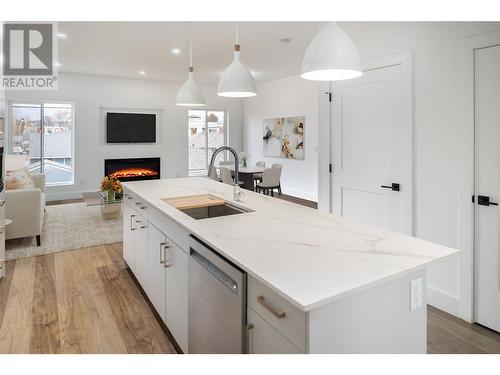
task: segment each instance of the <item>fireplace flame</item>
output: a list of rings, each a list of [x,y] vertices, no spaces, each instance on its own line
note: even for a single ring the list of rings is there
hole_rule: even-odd
[[[154,171],[150,169],[144,168],[125,168],[113,172],[113,173],[109,174],[109,177],[118,178],[118,179],[123,178],[144,177],[150,177],[157,176],[157,172]]]

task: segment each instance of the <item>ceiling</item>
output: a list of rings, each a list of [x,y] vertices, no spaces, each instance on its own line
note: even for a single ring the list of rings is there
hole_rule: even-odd
[[[180,82],[186,79],[188,64],[188,22],[59,22],[59,31],[68,37],[59,39],[59,52],[60,71],[69,72],[174,81]],[[309,42],[325,23],[321,22],[238,22],[241,49],[241,59],[249,67],[257,82],[263,82],[299,73],[302,56]],[[193,22],[192,27],[195,77],[198,82],[208,84],[216,84],[220,74],[232,61],[235,29],[235,22]],[[172,53],[172,48],[179,48],[181,52],[177,56]],[[288,43],[281,42],[285,38],[291,39]],[[145,76],[139,75],[139,71],[145,71]]]
[[[59,53],[60,71],[91,74],[182,82],[187,78],[189,22],[59,22],[59,31],[68,37],[59,41]],[[299,74],[302,58],[308,44],[314,36],[327,23],[323,22],[238,22],[241,49],[241,59],[249,68],[258,83]],[[339,22],[340,26],[352,37],[364,60],[385,55],[436,45],[454,43],[461,38],[500,29],[500,22]],[[192,22],[195,77],[198,83],[217,84],[221,72],[232,62],[236,22]],[[177,56],[172,53],[172,48],[179,48],[181,52]],[[290,39],[288,43],[281,42],[285,38]],[[145,75],[141,76],[138,71],[144,71]]]

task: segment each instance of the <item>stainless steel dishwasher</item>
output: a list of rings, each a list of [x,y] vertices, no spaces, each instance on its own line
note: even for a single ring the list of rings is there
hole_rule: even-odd
[[[246,349],[244,328],[246,323],[246,273],[221,256],[197,239],[191,236],[190,241],[189,274],[189,300],[188,349],[190,354],[203,353],[221,354],[244,353]]]

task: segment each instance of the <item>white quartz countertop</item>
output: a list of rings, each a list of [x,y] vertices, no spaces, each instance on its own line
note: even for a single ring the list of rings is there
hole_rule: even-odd
[[[302,310],[308,311],[354,293],[425,267],[440,259],[457,254],[458,250],[357,222],[282,200],[244,190],[245,195],[239,203],[232,201],[232,187],[203,177],[130,182],[124,185],[224,256],[258,279]],[[161,199],[208,193],[250,209],[254,212],[201,220],[196,220],[167,204]]]

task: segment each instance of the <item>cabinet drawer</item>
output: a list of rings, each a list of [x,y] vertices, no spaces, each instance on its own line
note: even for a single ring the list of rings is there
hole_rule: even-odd
[[[125,204],[132,208],[138,213],[146,219],[150,218],[149,217],[149,211],[151,211],[151,206],[143,199],[134,193],[129,190],[125,188],[124,193],[123,199]]]
[[[249,276],[248,279],[248,287],[247,304],[256,312],[302,351],[306,352],[306,313],[297,308],[273,291],[254,278]]]
[[[135,195],[132,193],[126,188],[124,188],[123,191],[123,198],[124,204],[128,205],[131,207],[135,206],[134,205],[134,201]]]
[[[148,211],[149,213],[149,221],[172,241],[180,247],[183,251],[187,253],[189,248],[188,239],[189,233],[185,230],[179,225],[156,209],[151,207]]]
[[[300,350],[295,346],[286,338],[249,307],[247,310],[247,324],[253,327],[247,331],[248,336],[247,341],[249,346],[248,349],[249,354],[301,354]]]

